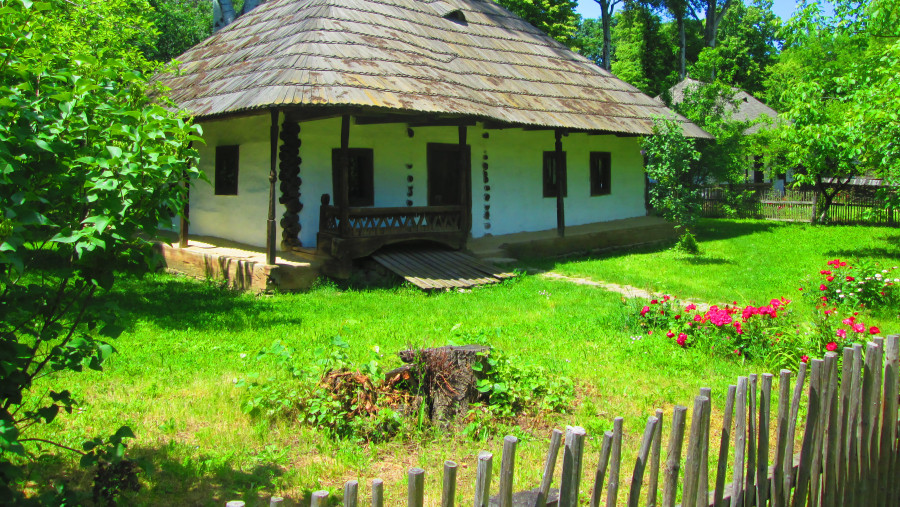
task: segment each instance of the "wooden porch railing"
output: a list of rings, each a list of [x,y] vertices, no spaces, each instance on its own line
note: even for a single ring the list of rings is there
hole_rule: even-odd
[[[341,224],[341,211],[339,207],[331,205],[322,205],[320,213],[320,225],[319,232],[334,234],[344,238],[363,238],[396,235],[410,235],[434,233],[460,232],[462,224],[462,206],[396,207],[383,208],[361,207],[350,207],[347,211],[347,224]]]

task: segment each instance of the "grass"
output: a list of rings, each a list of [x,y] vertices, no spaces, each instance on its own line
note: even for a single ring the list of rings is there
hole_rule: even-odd
[[[496,287],[427,295],[408,286],[356,291],[324,284],[307,293],[256,297],[222,290],[205,283],[158,273],[142,280],[124,279],[109,297],[116,301],[127,330],[115,344],[119,351],[101,372],[65,373],[44,380],[39,391],[63,385],[83,399],[82,410],[35,432],[75,448],[91,436],[111,433],[121,424],[129,424],[138,436],[130,445],[130,455],[148,464],[142,491],[126,500],[137,505],[169,504],[218,505],[229,499],[245,499],[250,505],[276,494],[307,502],[310,492],[322,488],[338,493],[345,480],[356,479],[365,486],[375,476],[385,480],[389,504],[397,504],[405,495],[405,472],[411,465],[426,468],[426,504],[437,504],[442,462],[447,458],[459,462],[460,501],[471,495],[478,450],[492,450],[499,459],[502,437],[477,443],[457,433],[429,429],[413,430],[388,443],[367,445],[327,439],[321,431],[289,420],[268,421],[243,415],[239,406],[244,392],[234,381],[256,373],[266,374],[269,364],[254,360],[255,353],[278,339],[296,348],[300,356],[312,362],[316,351],[339,333],[350,345],[354,361],[368,360],[377,344],[387,368],[401,364],[395,353],[410,346],[435,346],[484,340],[518,360],[546,368],[548,375],[565,375],[575,380],[577,402],[568,413],[530,422],[534,427],[499,429],[499,437],[509,431],[524,438],[517,453],[516,490],[538,485],[549,426],[582,425],[589,431],[587,463],[596,463],[601,433],[611,428],[614,416],[625,417],[624,463],[632,463],[646,419],[658,407],[670,414],[674,404],[688,404],[701,386],[712,388],[714,399],[738,376],[765,370],[763,365],[711,357],[698,350],[682,350],[662,336],[632,336],[621,296],[597,288],[531,276]],[[771,297],[771,290],[793,295],[797,281],[832,257],[847,257],[850,252],[886,261],[900,258],[895,231],[870,228],[815,228],[754,222],[709,221],[698,230],[704,255],[694,259],[662,249],[559,262],[542,261],[542,265],[566,274],[647,287],[712,301]],[[70,455],[47,453],[31,471],[32,489],[44,488],[50,478],[68,477],[77,489],[88,490],[90,478]],[[882,326],[893,333],[897,324]]]

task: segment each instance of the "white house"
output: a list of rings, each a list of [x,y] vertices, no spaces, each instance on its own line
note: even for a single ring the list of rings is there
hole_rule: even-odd
[[[459,249],[478,238],[552,229],[562,236],[573,226],[645,216],[644,177],[638,137],[650,133],[654,116],[677,116],[641,92],[568,49],[490,0],[269,0],[178,58],[181,72],[161,77],[172,99],[201,123],[205,145],[199,146],[201,167],[213,184],[191,187],[190,232],[265,247],[272,264],[278,251],[313,248],[343,264],[399,241],[428,240]],[[701,129],[678,116],[687,136],[708,137]]]

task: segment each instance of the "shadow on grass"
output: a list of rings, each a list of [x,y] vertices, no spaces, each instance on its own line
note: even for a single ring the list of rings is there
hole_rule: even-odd
[[[853,249],[835,250],[830,250],[825,252],[825,256],[843,259],[852,258],[862,258],[891,259],[900,260],[900,248],[894,247],[895,248],[878,247],[874,248]]]
[[[162,328],[174,330],[192,328],[200,331],[222,329],[244,329],[250,326],[254,319],[265,313],[267,320],[276,316],[252,296],[209,283],[194,283],[181,277],[160,275],[140,278],[133,276],[123,276],[117,280],[113,292],[105,297],[114,302],[118,309],[119,322],[131,329],[139,320],[147,320]],[[277,318],[285,319],[282,313]]]
[[[230,500],[242,500],[249,506],[268,505],[276,489],[275,480],[285,472],[273,462],[245,469],[225,457],[207,457],[202,455],[196,459],[189,459],[172,452],[169,446],[164,445],[160,448],[134,447],[129,449],[128,457],[141,467],[137,472],[141,487],[137,492],[127,491],[119,496],[118,502],[121,506],[136,503],[155,505],[223,505]],[[30,467],[29,473],[36,482],[47,485],[65,482],[70,492],[70,498],[74,497],[81,505],[93,505],[92,484],[96,468],[81,468],[69,457],[52,454],[42,456],[39,461]],[[286,499],[285,505],[310,505],[312,490],[302,492],[304,497]]]
[[[702,219],[696,227],[696,234],[698,239],[702,241],[707,240],[717,240],[726,239],[763,232],[768,232],[790,225],[777,222],[754,221],[750,222],[736,221],[724,219]]]
[[[716,258],[697,256],[690,256],[682,259],[680,259],[688,264],[697,265],[732,265],[737,264],[733,261],[728,259],[722,258]]]

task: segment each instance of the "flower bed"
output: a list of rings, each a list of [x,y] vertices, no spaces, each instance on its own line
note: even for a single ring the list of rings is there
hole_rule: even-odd
[[[852,266],[846,262],[836,259],[827,263],[829,267],[818,274],[825,278],[814,298],[815,309],[810,319],[800,318],[793,309],[792,300],[785,298],[773,299],[766,305],[758,306],[737,304],[712,305],[704,309],[693,303],[681,302],[669,294],[640,305],[635,325],[647,334],[662,333],[681,347],[699,347],[721,356],[762,359],[777,369],[822,355],[828,351],[836,351],[854,343],[867,341],[869,336],[882,333],[877,326],[866,325],[859,310],[898,307],[898,280],[891,276],[897,268],[881,269],[860,263]]]

